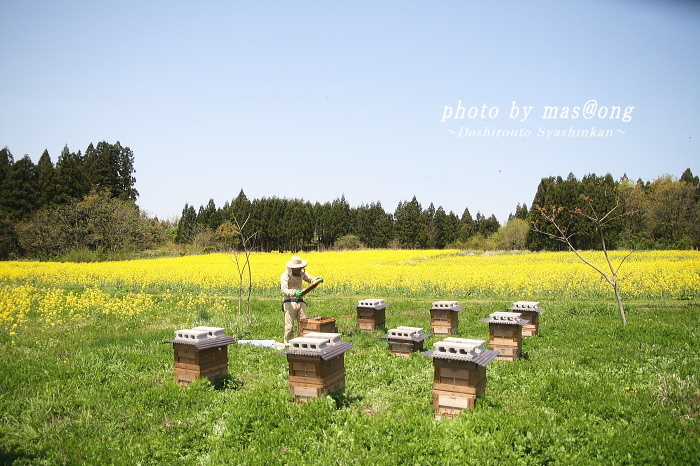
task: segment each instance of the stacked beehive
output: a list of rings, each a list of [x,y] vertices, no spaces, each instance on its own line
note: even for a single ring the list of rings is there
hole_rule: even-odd
[[[389,350],[393,355],[400,357],[410,357],[411,353],[415,351],[422,351],[424,340],[431,336],[430,334],[424,334],[422,328],[402,326],[389,330],[387,335],[380,337],[387,339]]]
[[[455,416],[465,409],[474,409],[477,397],[485,397],[486,380],[486,365],[498,356],[498,352],[491,350],[487,350],[483,347],[484,341],[449,337],[434,344],[434,348],[421,354],[433,358],[434,370],[433,393],[433,404],[436,418],[449,417]]]
[[[300,319],[300,326],[299,335],[302,337],[312,332],[331,333],[336,333],[337,331],[336,320],[332,318],[320,317],[312,317],[314,318]]]
[[[290,340],[290,348],[285,351],[289,365],[289,380],[291,394],[296,397],[299,401],[304,402],[311,398],[317,398],[326,394],[343,390],[345,386],[345,376],[344,353],[355,346],[351,344],[340,340],[341,334],[337,333],[310,332],[304,336]]]
[[[508,312],[494,312],[487,318],[480,320],[489,323],[489,331],[490,335],[489,348],[499,352],[497,360],[513,361],[519,358],[522,352],[522,332],[523,326],[529,322],[522,318],[520,313]]]
[[[537,336],[539,324],[539,314],[545,311],[539,306],[539,302],[527,301],[517,301],[508,309],[521,314],[521,317],[529,321],[528,323],[523,326],[522,335],[524,337]]]
[[[463,308],[457,304],[457,301],[438,301],[432,303],[432,306],[430,310],[431,318],[431,329],[435,335],[446,335],[458,333],[458,312],[462,310]]]
[[[194,327],[196,328],[179,330],[175,332],[175,339],[168,341],[173,343],[174,357],[175,383],[187,386],[196,379],[207,377],[212,383],[216,382],[217,376],[228,375],[228,360],[227,351],[228,345],[236,342],[233,338],[224,334],[224,329],[216,327]]]
[[[372,298],[359,301],[356,307],[357,311],[357,325],[360,330],[365,330],[372,331],[378,328],[385,326],[385,310],[387,306],[384,300]]]

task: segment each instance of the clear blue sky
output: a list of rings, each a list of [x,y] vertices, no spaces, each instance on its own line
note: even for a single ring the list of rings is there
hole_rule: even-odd
[[[1,1],[0,8],[0,147],[7,146],[17,160],[27,153],[35,163],[46,148],[55,162],[64,146],[84,152],[89,143],[118,141],[134,150],[139,206],[159,219],[179,216],[186,202],[197,207],[212,198],[219,207],[243,190],[250,199],[275,196],[325,202],[344,196],[352,207],[379,201],[388,213],[415,195],[424,208],[432,203],[460,216],[465,208],[504,221],[519,203],[531,203],[542,176],[608,174],[650,181],[666,173],[679,177],[687,167],[700,176],[700,5],[686,1],[348,1],[246,2],[224,1]],[[548,131],[590,131],[611,131],[611,137],[545,137]],[[545,106],[570,107],[569,118],[543,119]],[[510,118],[513,104],[533,108],[527,119]],[[588,101],[597,101],[590,119],[581,114]],[[493,118],[480,118],[484,104]],[[444,119],[446,107],[453,107],[453,117]],[[498,135],[497,131],[517,132],[517,137]],[[464,118],[454,118],[461,102]],[[619,106],[621,118],[608,117]],[[581,108],[578,118],[572,118],[575,106]],[[629,106],[629,121],[621,121]]]

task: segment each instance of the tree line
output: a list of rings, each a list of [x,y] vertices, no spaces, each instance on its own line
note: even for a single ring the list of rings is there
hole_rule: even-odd
[[[35,165],[27,155],[16,161],[6,146],[0,153],[0,259],[23,258],[52,259],[71,251],[82,249],[107,256],[122,251],[139,251],[172,243],[198,251],[238,248],[240,239],[247,238],[259,251],[286,251],[364,248],[429,248],[558,250],[563,246],[540,232],[553,228],[541,215],[542,210],[555,207],[568,217],[564,226],[571,232],[573,245],[580,250],[599,248],[595,229],[575,214],[586,202],[594,202],[597,211],[605,211],[608,204],[624,200],[625,209],[634,214],[606,224],[609,248],[664,249],[700,248],[700,182],[688,168],[678,179],[666,174],[651,182],[590,174],[579,180],[575,176],[542,178],[532,203],[518,204],[503,226],[494,215],[486,216],[479,211],[474,218],[466,207],[460,216],[430,202],[425,208],[414,196],[410,201],[400,201],[393,211],[386,211],[379,201],[352,207],[343,196],[330,202],[311,202],[304,199],[271,197],[249,200],[243,190],[231,201],[217,208],[213,199],[198,208],[186,203],[179,219],[172,223],[148,217],[138,207],[133,151],[117,142],[112,144],[103,141],[76,153],[65,147],[54,164],[46,150]]]
[[[591,173],[579,180],[571,173],[565,180],[561,177],[548,177],[541,180],[534,198],[529,220],[534,227],[528,230],[525,247],[530,250],[556,250],[564,247],[561,242],[553,241],[547,237],[546,233],[555,234],[554,226],[538,214],[540,209],[551,212],[554,207],[561,210],[559,217],[567,231],[574,234],[571,238],[572,246],[580,250],[600,248],[599,233],[594,226],[579,214],[589,204],[596,212],[609,212],[619,201],[627,214],[606,224],[605,235],[608,249],[622,248],[629,249],[700,249],[700,181],[688,167],[678,180],[669,175],[664,175],[651,182],[645,182],[640,179],[635,182],[624,176],[617,181],[609,174],[601,177]]]
[[[687,249],[700,247],[700,183],[688,168],[678,180],[666,174],[651,182],[631,181],[625,176],[616,181],[610,174],[603,176],[589,174],[579,180],[571,173],[567,178],[551,177],[542,179],[529,209],[525,203],[517,205],[504,226],[493,215],[486,217],[478,211],[474,218],[466,207],[461,216],[430,204],[424,209],[414,195],[411,201],[401,201],[393,212],[387,212],[379,202],[351,207],[343,196],[331,202],[313,203],[301,199],[265,198],[249,200],[242,190],[236,198],[217,209],[213,200],[197,209],[186,203],[178,224],[176,241],[185,244],[198,243],[202,245],[235,247],[238,225],[247,220],[244,233],[246,238],[255,233],[255,243],[261,251],[318,250],[353,248],[434,248],[559,250],[563,245],[542,234],[554,228],[543,217],[539,209],[556,206],[568,217],[566,228],[575,234],[571,241],[577,249],[599,249],[600,245],[598,233],[591,223],[574,214],[588,202],[592,202],[597,211],[608,211],[617,202],[622,202],[630,214],[614,222],[606,223],[608,248],[653,249]]]
[[[118,143],[112,144],[103,141],[94,146],[91,142],[85,151],[72,152],[66,145],[54,164],[46,149],[35,165],[27,154],[16,161],[7,147],[0,150],[0,259],[28,257],[39,258],[51,258],[69,251],[83,248],[93,251],[113,252],[126,249],[133,250],[149,246],[159,235],[158,222],[147,218],[135,204],[138,194],[135,185],[133,150]]]
[[[325,250],[344,247],[441,249],[479,234],[487,238],[499,230],[500,224],[494,215],[487,217],[478,212],[475,219],[466,208],[461,216],[430,204],[427,208],[423,208],[415,196],[409,201],[400,202],[393,213],[386,212],[379,201],[352,208],[343,195],[331,202],[324,203],[274,197],[249,200],[242,189],[237,197],[218,209],[211,198],[207,205],[197,208],[186,203],[177,226],[176,242],[186,244],[197,242],[205,244],[235,244],[239,226],[247,221],[243,234],[247,237],[255,232],[255,243],[261,251],[293,251],[315,249]],[[518,206],[518,212],[524,219],[527,215],[527,208]]]

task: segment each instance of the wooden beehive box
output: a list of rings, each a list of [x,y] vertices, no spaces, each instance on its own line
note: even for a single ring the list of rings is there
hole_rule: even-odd
[[[483,349],[484,341],[449,337],[435,344],[435,349],[420,354],[433,357],[434,370],[433,391],[433,406],[436,418],[453,417],[457,415],[465,409],[474,409],[477,398],[484,397],[487,379],[486,374],[486,365],[498,355],[497,351]]]
[[[391,354],[398,357],[409,357],[414,351],[423,351],[424,340],[430,337],[430,334],[424,334],[422,328],[401,326],[394,329],[390,329],[387,335],[380,337],[387,339],[388,347]]]
[[[337,333],[336,319],[331,318],[319,317],[300,319],[300,330],[299,335],[302,337],[311,332],[332,333]]]
[[[458,333],[458,321],[459,311],[463,309],[462,307],[457,304],[457,301],[438,301],[433,303],[430,310],[431,318],[431,326],[432,332],[436,335],[448,335]]]
[[[481,320],[489,323],[489,348],[499,352],[497,360],[509,361],[513,361],[519,358],[522,353],[522,331],[523,327],[528,321],[522,318],[519,313],[507,312],[496,312],[491,314],[488,318]]]
[[[289,374],[288,378],[291,395],[301,402],[305,402],[312,398],[317,398],[327,394],[340,391],[345,388],[345,372],[344,353],[353,347],[352,344],[340,341],[340,334],[336,333],[310,332],[305,337],[301,337],[290,340],[291,347],[285,351],[289,366]]]
[[[233,338],[223,334],[224,328],[199,327],[194,329],[188,329],[176,331],[176,338],[168,342],[173,343],[174,355],[174,362],[175,382],[182,385],[187,386],[196,379],[207,377],[212,383],[216,383],[218,377],[228,375],[228,345],[235,342]]]
[[[384,300],[371,298],[359,301],[356,307],[357,313],[357,325],[360,330],[372,331],[385,326],[386,316],[386,309],[387,305]]]
[[[539,314],[545,311],[539,306],[539,302],[527,301],[516,301],[509,310],[520,313],[522,318],[528,320],[529,322],[523,326],[522,335],[524,337],[534,336],[538,334],[539,322]]]

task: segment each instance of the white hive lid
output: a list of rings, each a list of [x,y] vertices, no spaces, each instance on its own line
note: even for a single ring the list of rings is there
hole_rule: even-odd
[[[289,341],[292,349],[296,350],[313,351],[317,351],[319,352],[329,346],[329,340],[324,338],[313,338],[304,336],[306,337],[301,337],[295,338]]]
[[[514,312],[502,312],[498,311],[500,312],[495,312],[490,315],[490,318],[495,322],[518,322],[522,314]]]
[[[423,331],[423,328],[402,326],[397,327],[397,328],[389,330],[388,335],[390,337],[407,338],[411,338],[416,337],[421,335]]]
[[[458,301],[450,301],[444,300],[446,301],[437,301],[432,303],[432,309],[441,309],[458,311],[463,309],[462,307],[458,305]]]
[[[323,339],[327,341],[329,345],[334,345],[340,343],[342,334],[340,333],[316,332],[309,332],[304,335],[304,337],[309,338]]]
[[[223,328],[217,327],[197,326],[199,327],[195,327],[191,330],[205,331],[207,332],[208,338],[215,338],[220,337],[225,335],[224,333],[225,329]]]
[[[179,340],[183,341],[194,342],[203,341],[208,339],[208,332],[203,330],[187,329],[183,329],[181,330],[175,331],[175,340]]]
[[[513,303],[513,306],[509,308],[510,310],[519,311],[517,310],[524,311],[530,311],[541,312],[544,310],[539,306],[540,302],[528,301],[518,301]]]
[[[359,301],[357,307],[363,307],[370,308],[379,309],[383,308],[387,306],[385,300],[381,299],[373,298],[364,299]]]
[[[486,342],[482,340],[465,339],[452,337],[448,337],[441,341],[434,343],[434,347],[438,352],[450,354],[457,356],[469,356],[474,357],[486,350],[482,345]]]

